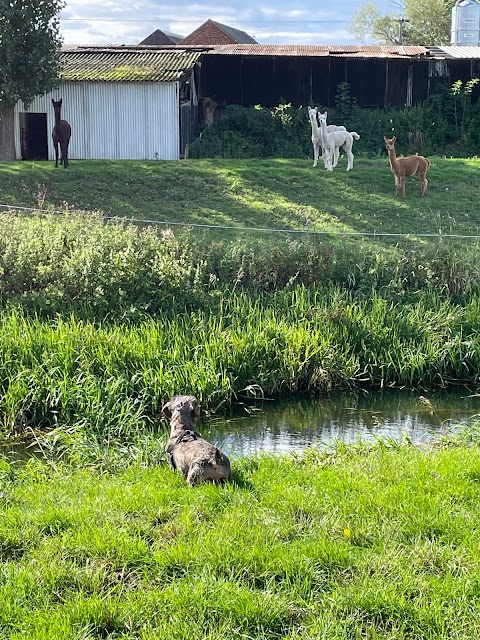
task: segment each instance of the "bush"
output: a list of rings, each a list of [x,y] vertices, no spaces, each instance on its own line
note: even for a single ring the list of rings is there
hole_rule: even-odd
[[[355,144],[355,153],[367,153],[372,156],[384,153],[383,137],[394,135],[399,139],[399,153],[416,153],[464,156],[476,154],[480,143],[480,105],[478,100],[472,104],[472,92],[479,80],[475,78],[465,83],[458,81],[451,87],[439,85],[436,93],[422,104],[409,108],[364,109],[358,107],[355,97],[351,96],[348,83],[339,84],[336,99],[336,108],[329,111],[329,120],[336,124],[343,124],[351,131],[357,131],[362,137]],[[311,155],[310,126],[306,107],[293,107],[289,104],[281,104],[272,111],[258,106],[247,108],[236,105],[228,106],[217,122],[204,132],[191,147],[191,157],[233,157],[237,158],[256,157],[303,157]]]
[[[67,213],[63,217],[51,214],[27,218],[6,214],[0,216],[0,254],[1,296],[3,301],[40,314],[49,314],[63,311],[82,310],[90,316],[124,318],[135,317],[143,313],[151,314],[174,307],[180,302],[182,308],[198,303],[204,291],[199,282],[199,265],[194,266],[172,233],[164,232],[160,237],[152,228],[139,230],[133,225],[118,221],[105,223],[99,215]]]
[[[46,317],[74,313],[83,319],[138,320],[161,314],[173,315],[207,307],[222,290],[234,288],[255,292],[273,292],[299,284],[310,286],[337,285],[360,294],[370,295],[372,288],[389,296],[404,296],[421,289],[434,288],[444,294],[460,298],[480,292],[479,245],[459,248],[452,243],[439,243],[420,248],[412,241],[381,246],[367,238],[340,239],[325,235],[260,237],[243,232],[232,238],[209,235],[209,231],[183,231],[175,235],[169,230],[159,233],[153,228],[139,229],[133,224],[122,221],[106,222],[98,215],[70,213],[61,216],[50,214],[27,217],[6,214],[0,215],[0,295],[4,306],[20,308],[27,313]]]

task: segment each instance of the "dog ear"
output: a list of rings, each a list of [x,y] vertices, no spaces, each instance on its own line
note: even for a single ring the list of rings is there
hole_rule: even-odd
[[[166,417],[170,419],[172,416],[171,408],[171,404],[169,400],[162,408],[162,412],[166,415]]]
[[[191,414],[192,418],[195,419],[199,418],[200,414],[200,405],[196,399],[194,399],[189,403],[189,407]]]

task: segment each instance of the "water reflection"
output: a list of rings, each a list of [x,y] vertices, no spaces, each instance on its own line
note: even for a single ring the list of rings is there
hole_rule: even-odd
[[[449,433],[458,423],[467,424],[472,423],[480,412],[480,397],[470,391],[464,389],[452,391],[424,394],[416,392],[388,390],[382,392],[360,393],[334,393],[314,399],[301,398],[287,401],[264,402],[244,407],[242,413],[238,411],[228,419],[214,419],[202,422],[201,431],[204,436],[220,445],[233,456],[243,456],[262,451],[275,453],[298,452],[310,446],[327,446],[334,441],[354,442],[358,440],[371,441],[378,437],[400,440],[406,435],[414,442],[428,442],[434,435]]]
[[[204,419],[199,426],[202,435],[220,446],[233,457],[246,456],[261,452],[279,453],[300,452],[310,446],[327,447],[335,441],[350,443],[358,440],[373,441],[378,437],[402,440],[406,435],[414,442],[428,442],[434,435],[451,433],[459,424],[468,425],[480,418],[480,394],[464,389],[445,392],[423,393],[396,390],[374,391],[369,393],[351,392],[339,392],[324,396],[250,403],[237,408],[229,417]],[[0,445],[0,454],[6,454],[20,461],[41,453],[35,445],[18,444]]]

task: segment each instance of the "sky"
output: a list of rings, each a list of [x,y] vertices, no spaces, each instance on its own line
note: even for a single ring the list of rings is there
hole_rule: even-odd
[[[156,29],[186,36],[210,18],[216,21],[246,32],[261,44],[328,44],[333,45],[357,44],[348,30],[348,25],[353,14],[366,0],[230,0],[206,2],[191,0],[171,0],[164,2],[157,0],[66,0],[66,6],[61,14],[60,30],[65,44],[137,44]],[[375,0],[383,13],[396,12],[391,0]]]

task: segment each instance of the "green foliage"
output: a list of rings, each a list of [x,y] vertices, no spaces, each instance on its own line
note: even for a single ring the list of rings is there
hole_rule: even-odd
[[[58,77],[59,67],[59,14],[64,5],[63,0],[0,0],[0,108],[13,106],[19,99],[28,105],[36,95],[43,94],[54,87]]]
[[[356,99],[351,95],[350,86],[346,81],[338,85],[335,100],[335,108],[336,106],[335,117],[342,121],[348,121],[355,117],[358,110],[358,105]]]
[[[436,92],[422,104],[408,108],[367,109],[358,107],[356,99],[351,93],[349,84],[344,82],[338,85],[334,110],[329,111],[329,120],[360,133],[361,139],[355,143],[354,153],[380,154],[384,151],[383,135],[395,135],[400,141],[407,141],[406,150],[411,153],[458,155],[476,154],[480,143],[480,101],[474,98],[479,78],[474,78],[465,83],[459,80],[450,87],[439,85]],[[204,133],[199,143],[193,147],[192,157],[293,157],[311,155],[310,126],[305,108],[294,109],[287,105],[290,112],[288,119],[283,116],[282,127],[276,126],[275,120],[279,119],[278,112],[285,113],[282,106],[270,111],[257,107],[252,109],[236,106],[228,107],[223,117]]]
[[[39,314],[47,315],[72,311],[83,312],[90,317],[125,319],[172,309],[178,304],[184,309],[194,302],[197,306],[202,300],[203,290],[197,276],[202,264],[195,265],[188,258],[186,245],[182,247],[172,233],[166,232],[159,237],[152,228],[140,230],[119,220],[105,223],[99,215],[78,215],[66,213],[64,217],[53,215],[42,215],[29,218],[6,215],[0,216],[0,267],[1,281],[0,290],[3,301]]]
[[[415,0],[399,0],[392,3],[401,13],[382,14],[378,2],[364,2],[354,14],[350,24],[350,30],[356,38],[361,41],[372,40],[386,44],[396,44],[430,46],[450,43],[451,12],[456,0],[424,0],[420,3]]]
[[[6,214],[0,216],[0,293],[3,306],[18,308],[30,314],[48,317],[73,313],[85,319],[132,320],[208,307],[221,291],[232,288],[255,292],[273,292],[299,284],[310,286],[335,284],[357,292],[369,293],[373,288],[390,296],[406,296],[419,289],[436,288],[445,295],[459,297],[472,295],[480,291],[479,248],[477,242],[466,246],[450,242],[421,245],[407,239],[394,245],[380,245],[366,237],[336,239],[334,235],[279,235],[275,237],[238,232],[229,238],[207,231],[158,232],[152,227],[141,228],[120,220],[105,222],[99,215],[67,213],[63,215],[45,214],[28,217]]]
[[[266,109],[260,106],[246,108],[236,105],[227,106],[222,116],[217,122],[204,132],[199,140],[191,146],[190,156],[194,158],[205,157],[233,157],[237,158],[260,157],[294,157],[303,156],[308,150],[308,141],[305,137],[308,121],[306,109],[292,107],[291,104],[281,104],[272,110]]]

